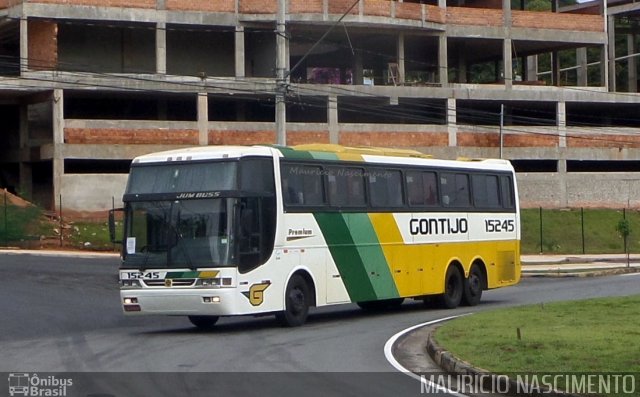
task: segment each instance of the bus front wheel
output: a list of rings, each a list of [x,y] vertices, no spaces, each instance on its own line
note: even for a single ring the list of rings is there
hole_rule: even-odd
[[[307,318],[309,310],[310,293],[308,284],[302,276],[295,274],[291,278],[287,286],[285,294],[285,310],[276,314],[276,318],[283,326],[294,327],[304,324]]]
[[[445,278],[444,293],[440,297],[440,302],[442,306],[448,309],[456,308],[461,302],[463,294],[463,277],[458,267],[452,264],[447,270]]]
[[[198,328],[205,330],[212,329],[220,317],[216,316],[188,316],[190,322]]]

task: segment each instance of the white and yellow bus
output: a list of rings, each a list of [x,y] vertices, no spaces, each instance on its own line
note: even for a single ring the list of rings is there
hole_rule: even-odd
[[[366,148],[351,148],[334,145],[306,145],[293,147],[263,146],[244,147],[228,146],[190,148],[141,156],[133,160],[124,199],[124,231],[121,267],[119,271],[121,303],[126,314],[186,315],[195,326],[206,328],[213,326],[220,316],[275,314],[284,325],[295,326],[305,323],[310,307],[355,302],[364,308],[398,305],[406,298],[423,299],[436,295],[446,308],[479,304],[483,290],[516,284],[520,278],[520,224],[516,182],[513,168],[506,160],[437,160],[413,151]],[[112,236],[115,240],[113,211],[110,217]]]

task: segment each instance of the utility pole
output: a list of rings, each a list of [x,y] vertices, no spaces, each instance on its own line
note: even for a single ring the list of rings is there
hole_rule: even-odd
[[[286,145],[287,140],[286,135],[286,96],[288,75],[286,72],[286,24],[286,0],[278,0],[278,4],[276,34],[276,111],[275,119],[276,129],[276,143],[279,145]]]
[[[502,159],[503,157],[503,138],[504,118],[504,104],[501,104],[500,116],[499,137],[499,158]]]

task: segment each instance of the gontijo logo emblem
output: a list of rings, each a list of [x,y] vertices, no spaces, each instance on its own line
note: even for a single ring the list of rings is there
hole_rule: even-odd
[[[249,300],[252,306],[258,306],[262,304],[264,300],[264,291],[271,285],[270,281],[265,281],[258,284],[252,284],[249,290],[241,293],[246,296]]]
[[[63,397],[67,395],[67,388],[73,386],[73,380],[69,378],[59,378],[54,375],[49,375],[42,377],[37,374],[21,373],[10,373],[8,377],[9,395],[12,396],[19,395],[32,397],[39,396],[44,396]]]

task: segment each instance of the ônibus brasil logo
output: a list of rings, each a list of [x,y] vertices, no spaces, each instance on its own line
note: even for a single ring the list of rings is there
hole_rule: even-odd
[[[9,373],[8,379],[9,395],[13,397],[17,395],[21,396],[36,397],[62,397],[67,396],[67,389],[73,385],[72,379],[68,378],[61,378],[54,375],[39,376],[38,374],[20,373]]]

